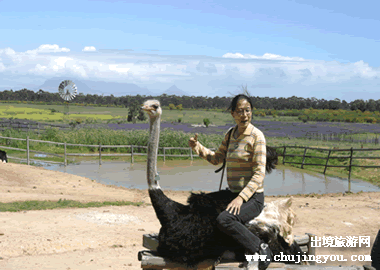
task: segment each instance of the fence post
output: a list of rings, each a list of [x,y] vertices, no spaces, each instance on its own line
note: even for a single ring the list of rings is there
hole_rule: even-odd
[[[328,155],[324,170],[323,174],[325,174],[327,167],[330,155],[331,154],[331,150],[330,149]]]
[[[285,164],[285,160],[286,150],[286,146],[284,146],[283,159],[283,166]]]
[[[301,164],[301,169],[303,169],[305,158],[306,153],[307,149],[307,147],[305,147],[303,158],[302,165]]]
[[[67,166],[67,162],[66,149],[66,142],[64,142],[64,165]]]
[[[134,150],[133,145],[131,145],[131,163],[134,163],[133,152]]]
[[[99,141],[99,165],[103,164],[101,162],[101,144]]]
[[[165,154],[166,150],[164,146],[163,148],[163,160],[165,163]]]
[[[191,146],[190,149],[189,147],[190,153],[191,161],[193,161],[193,154]]]
[[[350,163],[349,168],[348,184],[348,190],[350,193],[351,187],[351,183],[350,179],[352,164],[353,148],[351,147]]]
[[[29,156],[29,136],[27,136],[27,165],[30,165]]]

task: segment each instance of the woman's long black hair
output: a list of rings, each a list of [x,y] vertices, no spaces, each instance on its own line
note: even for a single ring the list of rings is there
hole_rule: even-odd
[[[244,99],[248,101],[251,107],[251,110],[253,110],[253,106],[252,101],[250,97],[244,94],[239,94],[234,97],[231,102],[230,105],[227,110],[230,111],[234,112],[236,109],[238,101]]]

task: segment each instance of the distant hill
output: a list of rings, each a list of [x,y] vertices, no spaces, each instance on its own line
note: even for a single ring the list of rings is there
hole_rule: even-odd
[[[38,91],[39,89],[43,89],[42,90],[54,93],[54,92],[58,92],[58,88],[60,84],[63,80],[71,80],[74,82],[78,89],[78,93],[81,92],[86,94],[92,92],[92,89],[86,84],[81,81],[72,78],[62,77],[54,77],[56,78],[49,79],[44,82],[45,83],[38,87],[37,88],[32,90]]]
[[[101,95],[108,96],[112,94],[115,96],[137,95],[137,94],[146,96],[150,95],[154,96],[158,96],[164,93],[168,95],[174,95],[179,96],[188,95],[188,94],[174,85],[164,91],[160,90],[154,90],[137,86],[139,85],[128,83],[120,83],[100,81],[82,80],[74,78],[64,77],[55,77],[45,81],[42,85],[31,90],[37,91],[40,89],[53,93],[58,91],[58,87],[63,80],[72,80],[76,85],[78,89],[78,93],[89,94],[96,94]]]
[[[78,88],[78,93],[82,93],[85,95],[90,94],[94,94],[108,96],[112,94],[115,96],[127,96],[131,95],[134,96],[138,94],[148,96],[150,95],[155,96],[159,96],[163,94],[181,96],[188,96],[188,94],[174,85],[173,85],[164,91],[160,90],[155,90],[142,87],[132,83],[120,83],[99,81],[81,80],[73,78],[67,77],[55,77],[45,81],[42,85],[31,90],[37,91],[40,89],[53,93],[58,91],[58,87],[61,82],[65,80],[72,80]]]
[[[64,80],[72,80],[78,88],[78,93],[89,94],[96,94],[101,95],[108,96],[112,94],[115,96],[136,95],[138,94],[143,95],[156,95],[156,93],[151,91],[146,88],[142,88],[134,84],[126,83],[120,83],[99,81],[81,80],[73,78],[63,77],[56,77],[51,79],[46,80],[45,83],[40,86],[36,89],[32,89],[36,91],[40,89],[51,92],[58,92],[58,87],[60,83]]]
[[[174,85],[172,86],[163,92],[164,94],[168,95],[185,96],[189,96],[189,94],[178,88],[178,87]]]

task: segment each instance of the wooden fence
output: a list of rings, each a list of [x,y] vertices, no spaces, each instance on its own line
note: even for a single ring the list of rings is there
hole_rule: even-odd
[[[287,163],[290,164],[296,164],[301,165],[301,169],[303,169],[304,165],[324,166],[324,170],[323,174],[325,174],[327,167],[336,167],[349,168],[348,181],[349,186],[348,187],[348,191],[352,190],[351,189],[351,171],[352,167],[373,168],[380,168],[380,166],[371,166],[356,165],[352,164],[352,159],[380,159],[380,157],[372,157],[368,156],[362,157],[354,157],[353,155],[354,151],[380,151],[380,148],[362,148],[356,149],[352,148],[346,149],[329,149],[308,147],[296,146],[282,146],[278,147],[272,147],[276,149],[280,148],[284,149],[282,154],[278,155],[283,157],[283,164]],[[329,159],[336,159],[339,158],[345,158],[349,159],[349,165],[328,165]],[[317,156],[305,155],[308,149],[312,150],[323,151],[328,151],[327,157],[321,157]],[[299,148],[304,149],[303,155],[290,154],[286,154],[286,149],[290,148]],[[305,163],[305,158],[314,158],[327,160],[325,164]],[[332,157],[330,152],[341,152],[343,151],[350,152],[350,156],[336,156]],[[286,161],[286,157],[302,157],[302,163]]]
[[[326,134],[315,132],[307,132],[304,137],[314,140],[327,141],[331,141],[344,142],[372,144],[379,145],[380,143],[380,135],[370,135],[366,134],[362,139],[357,138],[353,138],[358,134],[352,133],[354,134],[342,133],[334,133],[336,132]]]
[[[67,156],[85,156],[90,157],[99,156],[99,165],[102,165],[102,156],[116,156],[114,157],[130,156],[132,164],[134,161],[134,156],[141,155],[147,155],[147,153],[136,153],[135,150],[140,148],[147,149],[147,146],[128,145],[101,145],[100,143],[97,145],[73,144],[64,142],[62,143],[47,141],[30,139],[28,135],[26,139],[24,139],[0,136],[3,139],[26,141],[26,149],[3,146],[0,148],[27,152],[27,156],[26,160],[28,165],[30,165],[30,161],[36,161],[41,162],[41,160],[31,159],[30,157],[30,153],[44,154],[48,156],[52,156],[64,158],[64,162],[47,161],[43,160],[43,162],[49,163],[60,164],[67,166]],[[380,157],[354,157],[353,155],[354,151],[379,151],[380,148],[353,149],[352,147],[348,149],[329,149],[308,147],[296,146],[278,146],[274,149],[284,148],[283,153],[278,155],[283,157],[283,164],[296,164],[301,165],[302,170],[305,165],[324,166],[324,170],[323,174],[325,174],[328,167],[336,167],[349,168],[349,173],[348,177],[349,185],[348,190],[351,191],[351,171],[352,167],[373,168],[380,168],[380,166],[370,166],[356,165],[352,164],[352,159],[380,159]],[[163,154],[159,154],[157,155],[163,157],[165,163],[166,157],[190,157],[192,161],[194,157],[192,150],[191,148],[175,147],[158,147],[161,149]],[[64,145],[64,154],[62,155],[53,153],[49,153],[40,151],[30,150],[30,142],[39,142],[60,145]],[[74,146],[93,147],[98,148],[99,154],[68,153],[67,152],[67,146]],[[131,149],[130,153],[120,154],[102,154],[102,149],[106,148],[129,148]],[[329,159],[344,158],[349,159],[349,165],[328,165]],[[306,155],[308,149],[312,150],[323,151],[328,151],[327,157],[323,157]],[[189,151],[189,155],[182,155],[166,154],[166,150],[170,150],[172,149],[177,149]],[[314,158],[327,160],[325,164],[305,163],[305,158]],[[303,155],[291,154],[286,154],[286,149],[299,148],[304,149]],[[337,151],[350,151],[350,156],[331,156],[331,153]],[[286,157],[302,157],[302,162],[296,162],[286,161]],[[25,161],[25,159],[9,156],[7,158]],[[198,157],[198,155],[194,156]]]
[[[40,140],[29,139],[28,135],[26,139],[7,137],[0,136],[1,139],[17,140],[22,141],[26,141],[26,149],[4,146],[0,146],[2,149],[6,149],[22,151],[27,152],[27,157],[26,159],[28,165],[30,165],[30,161],[36,161],[41,162],[41,160],[31,159],[30,157],[30,153],[44,154],[48,156],[53,156],[57,157],[64,158],[64,163],[60,162],[51,161],[47,161],[43,160],[43,162],[50,163],[59,164],[67,166],[67,156],[86,156],[90,157],[99,156],[99,165],[103,164],[102,163],[102,156],[130,156],[132,164],[134,161],[134,156],[141,155],[148,155],[145,153],[136,153],[135,149],[141,148],[143,149],[147,149],[147,146],[128,145],[102,145],[100,144],[96,145],[74,144],[64,142],[64,143],[55,142]],[[193,161],[194,156],[191,148],[175,147],[159,147],[163,152],[163,154],[159,154],[157,155],[163,157],[165,163],[166,157],[190,157]],[[37,142],[46,143],[64,146],[64,153],[63,155],[52,153],[44,152],[40,151],[30,150],[30,142]],[[67,146],[76,146],[91,147],[95,147],[99,149],[99,154],[68,153],[67,152]],[[108,154],[102,153],[102,149],[106,148],[130,148],[132,152],[124,154]],[[172,149],[188,150],[190,154],[186,155],[182,155],[166,154],[166,150],[170,150]],[[23,158],[14,157],[7,155],[8,158],[13,159],[25,161]],[[199,157],[196,154],[195,157]]]

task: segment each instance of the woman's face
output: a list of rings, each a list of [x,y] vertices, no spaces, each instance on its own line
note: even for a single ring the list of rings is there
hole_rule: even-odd
[[[238,128],[243,129],[247,128],[250,122],[251,122],[252,114],[252,109],[250,104],[246,99],[242,99],[238,101],[235,111],[231,112],[231,114],[233,117],[235,121],[238,126]]]

